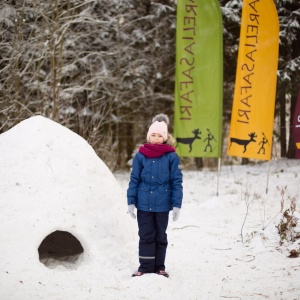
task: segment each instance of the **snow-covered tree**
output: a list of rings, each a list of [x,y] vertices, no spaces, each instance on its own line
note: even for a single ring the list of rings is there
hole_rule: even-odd
[[[83,136],[93,147],[110,168],[124,167],[136,145],[144,141],[147,130],[147,124],[156,113],[163,112],[169,115],[172,121],[174,102],[176,16],[176,0],[59,0],[47,1],[27,0],[23,1],[7,0],[0,3],[0,132],[4,132],[20,121],[32,115],[41,114],[57,121]],[[277,114],[285,117],[286,101],[294,101],[299,87],[299,59],[300,55],[299,4],[296,0],[276,0],[280,22],[280,53],[277,92]],[[240,28],[242,0],[220,0],[223,18],[224,38],[224,124],[229,124],[233,95]],[[276,132],[282,142],[288,132]],[[285,156],[284,142],[281,155]]]

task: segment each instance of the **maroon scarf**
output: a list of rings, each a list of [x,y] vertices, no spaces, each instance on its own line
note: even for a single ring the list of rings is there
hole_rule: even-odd
[[[148,158],[156,158],[161,156],[167,153],[176,151],[174,147],[170,145],[166,144],[149,144],[147,143],[139,147],[139,152],[146,156]]]

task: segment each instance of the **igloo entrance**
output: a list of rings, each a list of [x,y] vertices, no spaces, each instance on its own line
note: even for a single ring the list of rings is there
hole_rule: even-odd
[[[75,269],[78,264],[80,260],[81,255],[83,254],[84,250],[79,240],[75,236],[70,233],[66,231],[55,231],[50,234],[43,240],[38,249],[40,262],[44,264],[47,267],[53,269],[60,265],[65,267],[69,269]]]

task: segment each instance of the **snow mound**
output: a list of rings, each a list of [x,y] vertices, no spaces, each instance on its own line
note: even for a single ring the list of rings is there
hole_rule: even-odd
[[[75,269],[82,265],[95,260],[106,262],[108,245],[118,248],[128,240],[128,234],[131,230],[124,218],[126,210],[126,202],[115,178],[108,168],[85,140],[73,132],[55,122],[41,116],[35,116],[20,123],[8,131],[0,135],[0,159],[1,171],[0,190],[1,194],[0,205],[0,222],[1,230],[0,265],[1,269],[33,270],[34,267],[45,267],[40,263],[50,262],[51,268],[55,267],[53,260],[54,245],[59,239],[62,249],[68,253],[54,253],[54,260],[66,262],[57,265],[65,266],[74,263]],[[47,241],[47,237],[50,237],[44,248],[43,253],[39,253],[43,241]],[[79,244],[76,251],[72,251],[72,245]],[[10,258],[6,257],[5,253],[10,253]]]

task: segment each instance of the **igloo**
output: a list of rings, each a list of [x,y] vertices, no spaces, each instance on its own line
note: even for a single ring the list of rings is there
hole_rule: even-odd
[[[0,195],[0,271],[1,269],[0,282],[6,287],[2,290],[9,299],[20,299],[13,293],[22,293],[16,290],[19,282],[24,282],[26,278],[32,278],[42,284],[42,278],[51,278],[56,270],[66,270],[72,272],[75,282],[83,275],[87,278],[105,278],[105,268],[119,268],[117,264],[122,264],[122,251],[117,257],[111,249],[121,249],[130,239],[133,234],[126,211],[126,199],[112,173],[85,140],[70,130],[51,120],[41,116],[34,116],[18,124],[8,131],[0,135],[0,164],[1,168]]]

